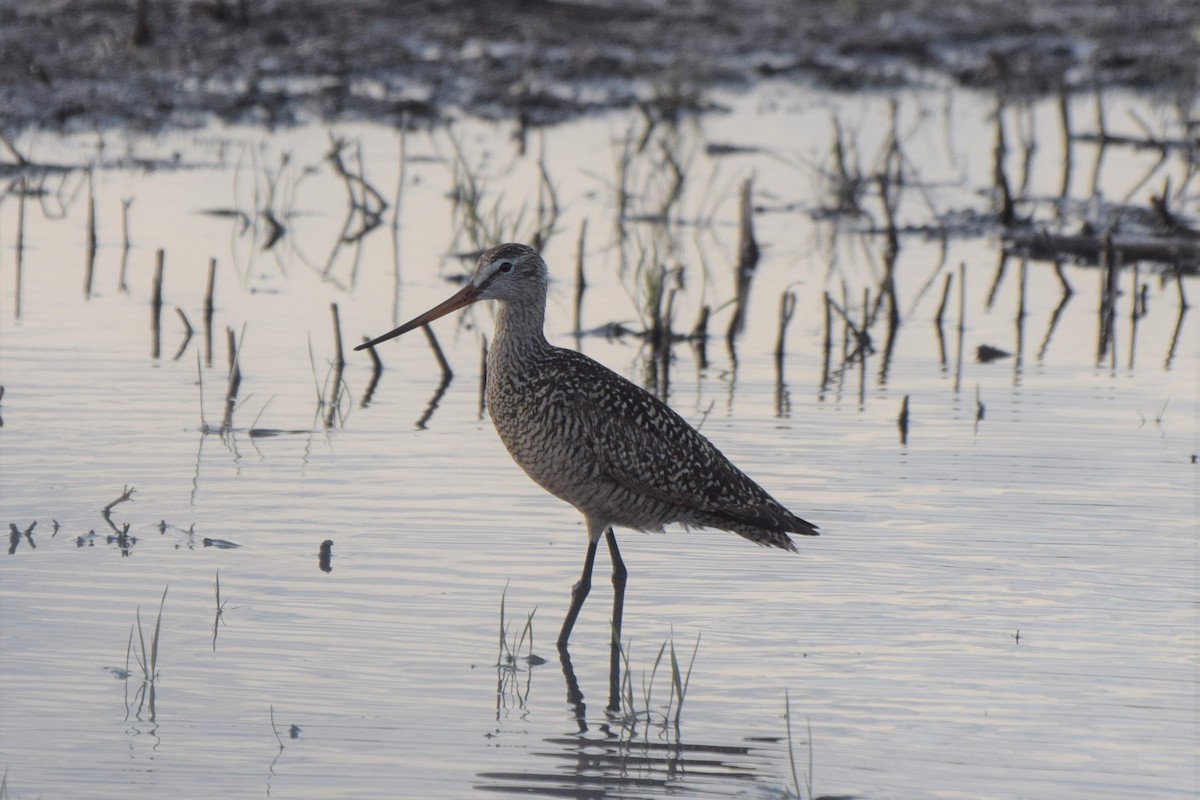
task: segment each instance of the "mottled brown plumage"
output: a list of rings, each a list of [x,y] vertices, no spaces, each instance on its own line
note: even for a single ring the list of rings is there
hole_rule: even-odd
[[[493,423],[514,460],[543,488],[579,509],[587,523],[589,542],[584,568],[558,642],[564,646],[588,590],[596,546],[602,535],[607,536],[619,598],[623,592],[625,572],[612,530],[613,525],[655,532],[672,523],[729,530],[759,544],[796,550],[789,533],[816,535],[816,526],[797,517],[731,463],[716,447],[658,398],[586,356],[548,343],[543,332],[549,270],[535,250],[510,242],[483,253],[467,285],[452,298],[392,332],[358,348],[372,346],[480,299],[499,300],[494,340],[488,354],[486,396]],[[620,612],[614,604],[614,634],[619,638]]]

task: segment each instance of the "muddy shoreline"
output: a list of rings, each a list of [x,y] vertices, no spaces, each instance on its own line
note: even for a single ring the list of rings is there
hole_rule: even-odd
[[[719,85],[744,85],[768,75],[849,90],[943,82],[987,89],[1014,96],[1127,87],[1192,98],[1200,84],[1200,4],[1157,0],[1064,0],[1050,4],[988,0],[840,2],[761,0],[740,3],[531,0],[397,3],[374,0],[16,0],[0,7],[0,121],[6,134],[28,127],[69,130],[109,127],[154,128],[196,124],[214,115],[232,121],[281,126],[317,117],[431,121],[459,112],[548,123],[595,111],[641,104],[666,115],[706,107],[706,89]]]

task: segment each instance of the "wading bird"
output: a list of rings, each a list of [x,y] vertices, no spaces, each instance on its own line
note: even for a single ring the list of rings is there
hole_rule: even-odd
[[[658,398],[579,352],[550,345],[543,331],[548,287],[548,268],[538,252],[522,244],[508,243],[485,251],[464,287],[447,300],[388,333],[354,348],[359,351],[410,331],[478,300],[498,300],[494,339],[487,356],[486,401],[495,428],[514,460],[545,490],[576,507],[585,516],[588,544],[581,578],[573,588],[571,602],[557,642],[563,650],[591,586],[591,575],[598,543],[604,536],[611,556],[614,592],[613,643],[620,642],[621,615],[627,572],[617,545],[613,526],[657,532],[670,523],[732,531],[756,543],[796,551],[789,533],[817,535],[817,527],[793,514],[735,466],[713,444]]]

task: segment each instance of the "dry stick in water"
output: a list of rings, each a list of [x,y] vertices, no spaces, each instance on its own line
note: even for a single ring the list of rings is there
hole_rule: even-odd
[[[340,328],[340,319],[338,307],[336,303],[331,303],[331,312],[333,321],[336,356],[335,367],[337,372],[341,372],[345,365],[344,353]]]
[[[165,252],[160,247],[156,254],[156,263],[152,291],[152,317],[151,321],[152,335],[152,357],[156,359],[160,357],[161,317],[163,298],[163,280]]]
[[[1101,362],[1106,354],[1111,353],[1114,360],[1116,356],[1112,330],[1117,294],[1117,277],[1118,271],[1111,233],[1104,234],[1101,266],[1103,285],[1099,310],[1099,340],[1097,350],[1097,364]]]
[[[213,301],[215,284],[215,277],[217,262],[215,258],[210,259],[203,313],[204,317],[205,361],[210,367],[212,363],[212,324],[214,312],[214,305]]]
[[[753,229],[752,179],[747,179],[741,184],[739,250],[736,274],[736,304],[727,334],[727,339],[731,341],[743,329],[745,308],[750,285],[760,254]]]
[[[232,426],[232,415],[236,405],[236,401],[241,379],[238,350],[236,336],[232,328],[227,328],[227,346],[229,369],[225,407],[225,414],[222,426],[222,430],[230,430]]]
[[[336,357],[332,382],[330,401],[327,407],[325,423],[325,428],[332,428],[337,414],[345,364],[338,307],[336,303],[331,303],[331,311],[333,320]]]
[[[581,332],[581,310],[583,295],[587,287],[584,266],[584,255],[588,221],[585,217],[581,224],[577,247],[576,274],[576,288],[574,308],[574,329],[577,335]]]
[[[102,509],[102,513],[107,516],[115,506],[122,502],[128,501],[132,501],[132,496],[136,490],[135,487],[124,485],[122,494],[107,505]]]
[[[774,355],[776,368],[776,416],[783,417],[791,408],[786,394],[784,376],[784,364],[786,332],[794,313],[796,302],[796,294],[791,291],[786,291],[781,295],[779,327]]]
[[[87,238],[86,246],[85,263],[84,294],[85,298],[90,298],[92,294],[95,262],[97,247],[96,216],[93,174],[89,170],[88,181],[89,186],[88,205]]]
[[[129,292],[126,278],[128,258],[131,249],[131,245],[129,221],[129,210],[134,198],[124,198],[122,201],[122,231],[123,235],[120,273],[119,277],[118,290],[127,293]]]

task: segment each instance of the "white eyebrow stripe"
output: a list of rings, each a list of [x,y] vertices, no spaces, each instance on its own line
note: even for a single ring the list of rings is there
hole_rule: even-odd
[[[482,269],[478,273],[474,278],[472,282],[476,287],[480,287],[496,273],[498,266],[498,262],[490,262]]]

